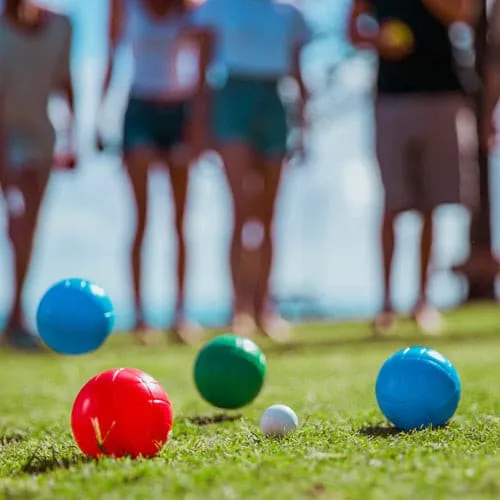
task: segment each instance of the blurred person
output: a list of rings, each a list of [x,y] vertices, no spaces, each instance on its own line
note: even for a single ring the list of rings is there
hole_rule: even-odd
[[[215,148],[222,160],[232,199],[233,211],[233,230],[230,248],[230,267],[233,290],[233,309],[232,330],[237,334],[250,335],[259,327],[264,334],[278,341],[286,340],[290,334],[289,326],[272,307],[269,298],[270,278],[274,254],[273,235],[273,222],[276,202],[282,176],[287,149],[288,126],[284,107],[278,92],[278,84],[286,77],[293,77],[297,84],[300,121],[302,126],[307,93],[300,69],[300,50],[311,40],[311,32],[301,13],[291,5],[268,0],[208,0],[195,12],[195,22],[207,33],[203,45],[206,54],[201,60],[210,60],[208,71],[209,103],[197,106],[201,113],[195,121],[199,127],[205,121]]]
[[[190,14],[189,3],[183,0],[111,0],[109,30],[110,54],[104,90],[104,99],[109,88],[116,53],[122,39],[131,44],[134,62],[132,82],[123,127],[123,159],[132,190],[137,218],[130,262],[132,274],[136,321],[134,330],[138,341],[144,344],[146,332],[150,329],[145,320],[142,301],[142,252],[148,214],[148,181],[150,169],[157,162],[167,166],[173,198],[175,232],[177,247],[177,299],[171,339],[181,343],[196,342],[202,333],[199,326],[187,321],[185,314],[186,245],[184,233],[184,224],[189,176],[189,167],[193,156],[190,151],[188,133],[189,105],[198,89],[197,67],[185,78],[178,74],[176,58],[181,47],[178,42],[182,34],[190,28]]]
[[[4,331],[3,342],[13,347],[23,349],[36,349],[40,347],[39,339],[28,330],[23,317],[22,300],[25,283],[31,260],[38,218],[54,158],[55,133],[48,116],[48,100],[54,92],[60,92],[66,97],[72,116],[73,112],[73,94],[70,70],[70,51],[72,35],[72,28],[68,18],[42,8],[28,1],[18,0],[4,0],[4,7],[0,19],[0,140],[1,144],[0,185],[6,203],[8,232],[13,251],[14,267],[14,300]]]
[[[497,131],[495,113],[500,96],[500,0],[493,0],[491,7],[489,18],[489,33],[486,51],[486,59],[484,103],[485,120],[484,121],[484,128],[481,132],[481,138],[485,147],[490,149],[496,145],[497,141]]]
[[[442,329],[441,315],[430,303],[427,295],[429,271],[434,238],[433,215],[439,205],[471,201],[475,178],[477,148],[474,118],[461,81],[450,36],[450,28],[473,23],[476,15],[475,0],[354,0],[349,21],[349,34],[354,46],[375,50],[379,60],[376,88],[375,109],[376,150],[385,196],[385,206],[381,232],[381,246],[383,261],[384,298],[382,311],[373,324],[376,333],[388,333],[395,326],[396,318],[391,298],[391,283],[395,242],[395,225],[398,214],[410,210],[418,211],[423,220],[419,256],[420,269],[418,295],[412,316],[423,333],[436,334]]]

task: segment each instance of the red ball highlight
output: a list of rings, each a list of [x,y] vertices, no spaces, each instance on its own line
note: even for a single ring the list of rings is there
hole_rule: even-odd
[[[103,372],[90,379],[81,389],[74,402],[71,417],[71,425],[74,438],[78,446],[84,454],[95,458],[106,456],[118,458],[126,456],[136,458],[140,456],[151,457],[156,456],[167,441],[173,425],[173,411],[169,397],[160,384],[152,377],[141,370],[126,368],[119,368]]]

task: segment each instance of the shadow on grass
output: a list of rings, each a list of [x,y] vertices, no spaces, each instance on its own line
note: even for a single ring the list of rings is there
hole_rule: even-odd
[[[37,448],[21,467],[20,472],[25,474],[36,475],[42,474],[57,469],[67,469],[75,465],[91,462],[93,459],[82,454],[75,450],[62,450],[55,446],[44,447]]]
[[[321,483],[316,483],[310,487],[306,492],[307,496],[311,497],[312,498],[316,498],[321,497],[326,495],[327,491],[326,487]]]
[[[370,437],[383,438],[388,438],[406,433],[401,430],[394,427],[390,427],[385,425],[381,425],[379,426],[369,426],[363,427],[359,430],[359,434]]]
[[[232,422],[238,420],[242,418],[242,414],[230,414],[223,413],[214,415],[206,416],[198,416],[188,417],[184,420],[199,426],[203,426],[222,423],[228,422]]]
[[[364,427],[359,430],[359,434],[370,437],[374,437],[387,438],[400,435],[407,435],[419,433],[426,431],[436,431],[448,428],[450,424],[446,423],[441,425],[435,426],[431,426],[416,428],[409,430],[402,430],[392,427],[386,425],[374,426],[368,426]]]
[[[7,446],[14,443],[18,443],[22,442],[26,440],[28,436],[26,432],[19,430],[10,431],[0,432],[0,447]]]
[[[449,333],[439,336],[407,335],[388,337],[380,337],[370,336],[351,338],[340,338],[324,340],[298,341],[292,342],[288,344],[276,344],[268,346],[264,349],[266,353],[271,354],[286,354],[284,353],[306,350],[323,350],[327,348],[344,347],[364,345],[392,345],[399,346],[403,343],[409,345],[423,345],[430,342],[434,345],[444,345],[464,343],[476,343],[493,340],[500,342],[500,336],[496,330],[491,332],[478,334],[453,334]]]

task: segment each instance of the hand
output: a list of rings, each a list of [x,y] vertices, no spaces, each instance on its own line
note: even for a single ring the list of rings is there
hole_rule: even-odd
[[[486,151],[490,151],[495,148],[498,143],[498,133],[496,125],[494,118],[488,119],[490,120],[485,120],[485,124],[482,131],[480,133],[480,138],[479,138],[481,145]]]
[[[104,107],[104,100],[100,104],[96,122],[94,126],[94,146],[97,151],[101,153],[106,151],[108,146],[106,138],[103,135],[100,125],[101,119],[100,114],[102,114],[102,110]]]
[[[102,134],[98,131],[97,130],[95,137],[95,146],[98,152],[102,152],[105,151],[106,147],[105,141],[102,136]]]
[[[288,164],[301,167],[306,164],[306,160],[307,154],[305,145],[304,136],[303,130],[298,131],[293,144],[289,151],[287,159]]]
[[[54,165],[55,169],[60,170],[75,170],[77,166],[78,162],[77,155],[73,152],[66,152],[68,153],[58,154],[54,157]]]
[[[54,157],[54,168],[61,170],[73,170],[77,167],[78,161],[78,156],[76,150],[75,144],[77,141],[75,137],[75,130],[73,117],[71,115],[68,128],[65,132],[64,143],[62,150],[56,153]]]

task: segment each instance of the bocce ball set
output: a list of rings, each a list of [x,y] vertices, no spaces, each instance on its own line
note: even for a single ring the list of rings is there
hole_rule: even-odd
[[[143,371],[132,368],[118,368],[105,371],[91,378],[82,388],[76,397],[71,414],[71,427],[75,441],[82,452],[91,457],[152,457],[158,454],[169,438],[173,424],[173,408],[168,395],[158,381]],[[461,394],[461,383],[456,370],[450,361],[437,351],[424,347],[408,347],[397,352],[387,359],[380,369],[375,386],[376,400],[384,416],[398,429],[408,431],[441,426],[447,423],[455,413]],[[36,318],[39,335],[49,348],[62,355],[80,355],[94,351],[104,344],[114,326],[114,312],[111,300],[102,288],[84,279],[73,278],[58,282],[45,293],[39,305]],[[265,355],[252,340],[226,333],[210,341],[199,351],[194,364],[194,380],[196,388],[204,400],[216,408],[234,410],[250,404],[260,393],[266,378],[267,367]],[[299,420],[294,411],[286,405],[276,403],[265,411],[259,424],[264,436],[284,436],[298,428]]]

